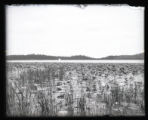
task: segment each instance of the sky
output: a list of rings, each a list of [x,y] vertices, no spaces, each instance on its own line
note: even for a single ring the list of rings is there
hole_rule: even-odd
[[[144,52],[144,7],[133,7],[126,5],[88,5],[82,9],[76,5],[22,5],[18,6],[10,5],[6,7],[6,55],[15,55],[38,54],[61,56],[84,55],[97,58],[104,57],[110,55],[130,55],[139,53]]]

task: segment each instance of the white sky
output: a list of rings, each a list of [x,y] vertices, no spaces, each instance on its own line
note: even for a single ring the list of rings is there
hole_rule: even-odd
[[[136,54],[139,53],[144,52],[144,7],[131,7],[126,5],[122,6],[114,6],[92,5],[88,5],[86,8],[82,9],[73,5],[31,5],[27,6],[6,6],[6,19],[7,47],[6,51],[7,55],[22,54],[40,54],[60,56],[83,55],[94,57],[102,57],[110,55]]]

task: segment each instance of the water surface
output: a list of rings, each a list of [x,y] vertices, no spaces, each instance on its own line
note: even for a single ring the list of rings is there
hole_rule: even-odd
[[[52,62],[56,63],[54,62],[59,63],[144,63],[144,60],[7,60],[7,62],[19,62],[23,63],[27,62],[28,63],[29,62],[30,63],[34,62],[32,63],[37,62],[42,62],[40,63],[45,62],[52,63]]]

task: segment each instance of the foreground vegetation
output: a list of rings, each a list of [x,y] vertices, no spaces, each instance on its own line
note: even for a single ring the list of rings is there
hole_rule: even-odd
[[[100,116],[105,115],[120,116],[124,116],[131,115],[129,116],[144,115],[145,113],[144,88],[144,68],[143,64],[136,64],[132,63],[128,64],[123,64],[119,63],[115,64],[111,63],[106,64],[100,63],[101,64],[95,63],[7,63],[7,108],[7,115],[12,116],[60,116],[64,115],[69,116]]]

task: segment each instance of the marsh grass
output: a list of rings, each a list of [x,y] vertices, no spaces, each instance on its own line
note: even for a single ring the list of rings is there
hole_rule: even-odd
[[[125,115],[145,115],[144,86],[144,69],[143,64],[84,64],[74,63],[76,64],[68,63],[7,63],[7,103],[6,101],[7,114],[9,116],[56,116],[63,111],[63,114],[70,116],[85,116],[118,115],[116,116]],[[120,85],[121,81],[123,84]]]

